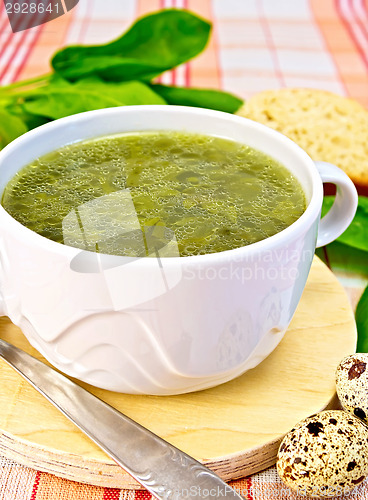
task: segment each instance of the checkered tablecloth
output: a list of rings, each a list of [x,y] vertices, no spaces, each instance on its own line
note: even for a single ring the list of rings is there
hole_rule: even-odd
[[[214,29],[210,44],[204,53],[191,62],[163,75],[161,83],[219,88],[234,92],[246,99],[255,93],[266,89],[286,87],[313,87],[352,97],[368,107],[368,0],[80,0],[78,5],[68,13],[44,25],[13,34],[6,15],[4,3],[0,0],[0,83],[5,84],[46,73],[50,70],[48,61],[57,48],[73,43],[99,44],[117,37],[138,17],[161,8],[180,7],[189,9],[212,21]],[[144,491],[126,491],[99,487],[72,482],[38,471],[25,468],[0,456],[0,500],[81,500],[148,499],[152,496]],[[234,483],[245,499],[262,500],[301,499],[306,497],[294,495],[281,484],[274,467],[264,472]],[[368,499],[368,483],[366,482],[349,497],[361,500]]]

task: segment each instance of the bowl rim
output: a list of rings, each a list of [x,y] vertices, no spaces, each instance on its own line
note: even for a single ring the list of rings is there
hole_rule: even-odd
[[[264,125],[244,117],[215,110],[185,106],[161,105],[138,105],[136,106],[123,106],[89,111],[61,118],[38,127],[27,132],[13,141],[0,151],[0,170],[2,163],[6,161],[8,155],[13,153],[17,149],[26,146],[29,141],[39,140],[39,136],[47,132],[58,132],[61,128],[77,124],[86,120],[97,119],[101,116],[115,118],[113,116],[128,113],[157,113],[180,114],[190,113],[194,117],[199,115],[206,116],[214,119],[219,118],[250,127],[280,143],[283,147],[291,149],[300,159],[307,168],[311,181],[311,198],[303,214],[294,222],[283,230],[269,237],[254,243],[224,251],[205,254],[179,257],[159,257],[168,266],[182,264],[203,264],[207,262],[217,262],[247,258],[256,256],[264,251],[269,251],[281,246],[286,246],[293,240],[307,231],[320,215],[323,196],[323,188],[322,181],[315,163],[303,149],[290,139],[279,132]],[[23,225],[15,219],[0,204],[0,226],[5,227],[8,231],[18,235],[25,243],[36,245],[49,252],[71,258],[82,252],[87,254],[96,255],[93,252],[55,242],[35,232]],[[145,256],[136,258],[142,265],[148,265],[157,259]],[[84,140],[94,140],[92,138],[74,140],[75,144]],[[73,141],[60,146],[61,147],[74,143]],[[102,256],[112,257],[108,254],[98,254]],[[114,134],[101,134],[101,137]],[[146,131],[150,131],[149,126]]]

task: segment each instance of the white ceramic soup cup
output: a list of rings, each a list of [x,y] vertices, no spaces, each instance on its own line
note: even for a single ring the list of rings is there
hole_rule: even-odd
[[[262,125],[238,116],[197,108],[166,106],[132,106],[88,112],[61,119],[24,134],[0,152],[0,192],[17,171],[38,157],[70,143],[100,136],[133,131],[180,130],[229,138],[263,151],[285,165],[302,184],[307,200],[307,209],[297,221],[276,235],[248,246],[218,253],[186,257],[166,257],[159,251],[156,257],[119,260],[101,254],[97,272],[91,263],[98,255],[48,240],[23,226],[0,207],[0,249],[2,306],[0,311],[20,327],[32,345],[56,367],[69,375],[99,387],[115,391],[146,394],[176,394],[207,388],[227,381],[258,365],[280,342],[292,318],[304,288],[316,246],[326,245],[340,235],[352,221],[357,205],[356,189],[347,176],[335,166],[324,163],[315,164],[307,154],[288,138]],[[323,192],[322,181],[337,184],[336,201],[328,214],[320,221]]]

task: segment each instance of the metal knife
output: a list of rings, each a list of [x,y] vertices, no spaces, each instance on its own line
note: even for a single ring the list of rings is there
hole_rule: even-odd
[[[115,461],[158,499],[171,499],[194,498],[212,500],[218,498],[245,499],[214,473],[196,460],[107,404],[50,367],[16,347],[0,339],[0,356],[22,376]]]

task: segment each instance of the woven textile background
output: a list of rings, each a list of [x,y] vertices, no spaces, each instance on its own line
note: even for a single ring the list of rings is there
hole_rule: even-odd
[[[4,5],[0,0],[0,84],[5,84],[46,73],[50,70],[48,61],[57,48],[74,43],[100,44],[117,37],[138,17],[161,8],[174,7],[187,8],[212,21],[214,29],[211,41],[205,52],[193,61],[165,74],[161,79],[162,83],[220,88],[234,92],[246,99],[255,93],[265,89],[288,87],[313,87],[352,97],[368,108],[368,0],[81,0],[77,6],[67,14],[41,26],[13,34],[6,15]],[[48,474],[25,468],[0,456],[0,500],[95,500],[150,499],[151,495],[144,491],[123,491],[80,484],[64,480]],[[305,498],[293,494],[283,486],[274,468],[233,484],[247,500],[295,500]],[[368,500],[368,483],[366,482],[346,499]]]
[[[264,89],[299,86],[320,88],[353,97],[368,107],[368,0],[80,0],[79,5],[67,14],[47,24],[14,34],[10,30],[3,3],[0,3],[0,83],[5,84],[20,79],[44,73],[49,70],[48,60],[57,47],[73,43],[102,43],[117,37],[134,19],[151,11],[166,7],[185,7],[213,21],[214,31],[210,45],[204,53],[193,61],[164,76],[163,82],[184,85],[221,87],[237,93],[245,98]]]

